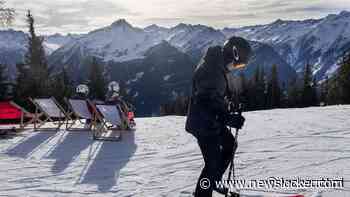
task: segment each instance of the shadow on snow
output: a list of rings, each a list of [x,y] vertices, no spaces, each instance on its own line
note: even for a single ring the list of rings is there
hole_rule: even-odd
[[[81,152],[88,148],[91,143],[92,145],[92,141],[91,139],[87,134],[87,132],[68,132],[66,136],[64,137],[63,141],[58,144],[55,148],[47,157],[47,158],[51,159],[55,159],[55,162],[51,168],[52,173],[59,173],[63,172],[66,168],[68,168],[70,164],[75,158],[79,156]]]
[[[123,133],[123,137],[122,141],[118,142],[102,142],[91,164],[88,163],[86,167],[87,169],[85,173],[80,178],[80,184],[93,184],[97,185],[99,192],[107,192],[111,190],[117,183],[120,175],[120,171],[124,168],[136,151],[137,147],[135,143],[135,134],[134,130],[129,132]]]
[[[35,150],[41,148],[39,147],[47,143],[53,138],[55,137],[57,133],[55,132],[38,132],[24,139],[16,145],[14,147],[10,148],[6,151],[6,154],[10,156],[24,158],[28,158]]]

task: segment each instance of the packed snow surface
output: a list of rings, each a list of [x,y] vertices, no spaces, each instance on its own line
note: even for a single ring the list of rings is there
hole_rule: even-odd
[[[110,142],[92,141],[90,132],[68,132],[64,130],[57,132],[34,132],[29,129],[17,137],[0,141],[0,196],[103,196],[113,196],[124,197],[128,196],[147,197],[169,196],[170,197],[189,196],[194,189],[197,178],[203,165],[202,156],[194,138],[184,131],[185,117],[162,117],[160,118],[142,118],[136,119],[138,129],[134,132],[125,132],[121,142]],[[350,196],[349,180],[350,176],[350,106],[331,106],[333,107],[294,109],[282,109],[252,112],[245,113],[247,124],[239,135],[239,145],[236,163],[237,178],[248,179],[267,178],[272,176],[290,178],[295,177],[310,178],[329,177],[343,177],[345,181],[345,188],[339,191],[332,191],[320,193],[315,196],[336,197],[343,197]]]

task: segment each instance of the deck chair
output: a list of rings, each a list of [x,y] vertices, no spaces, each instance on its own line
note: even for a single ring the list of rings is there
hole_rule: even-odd
[[[94,104],[89,101],[90,106],[91,105],[93,113],[93,136],[94,140],[111,141],[120,141],[122,138],[122,131],[124,130],[120,114],[120,107],[115,105],[99,104]]]
[[[91,113],[88,107],[88,105],[87,101],[80,99],[65,99],[69,109],[68,114],[69,118],[67,120],[66,125],[66,129],[69,130],[86,130],[86,128],[73,128],[74,125],[78,122],[81,124],[86,124],[88,120],[92,121],[93,118]],[[91,122],[89,129],[90,130],[91,130],[92,124]],[[81,121],[85,118],[85,122]]]
[[[14,126],[12,125],[10,129],[13,130],[22,130],[29,125],[34,123],[35,119],[35,114],[29,112],[20,106],[18,105],[13,101],[2,101],[4,102],[0,102],[0,120],[19,120],[19,127]],[[2,130],[5,127],[1,127]]]
[[[35,131],[42,130],[59,130],[62,125],[66,123],[67,119],[69,119],[69,117],[65,111],[58,103],[55,99],[56,98],[50,97],[52,98],[38,98],[34,99],[30,98],[30,100],[35,106],[35,119],[38,121],[34,121],[34,129]],[[43,124],[44,125],[49,122],[53,122],[52,123],[57,126],[53,128],[43,128]],[[37,122],[41,122],[38,125]]]

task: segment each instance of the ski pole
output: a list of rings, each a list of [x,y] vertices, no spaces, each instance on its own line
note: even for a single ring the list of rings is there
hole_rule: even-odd
[[[233,179],[235,178],[234,167],[234,161],[235,153],[238,147],[238,139],[239,129],[237,128],[236,127],[235,140],[236,145],[233,151],[233,154],[232,159],[230,163],[230,166],[229,173],[227,181],[230,181],[231,179],[231,175]],[[242,103],[241,105],[240,103],[237,111],[239,115],[242,115],[243,107]],[[229,192],[228,191],[226,195],[224,196],[226,197],[230,197],[228,196]],[[230,126],[230,133],[232,129]]]

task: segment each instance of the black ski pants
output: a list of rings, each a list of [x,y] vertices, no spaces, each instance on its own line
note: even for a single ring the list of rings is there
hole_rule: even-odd
[[[221,181],[222,177],[229,165],[232,160],[234,155],[233,151],[234,151],[237,145],[234,137],[230,131],[225,126],[221,130],[220,135],[208,136],[196,136],[198,143],[204,159],[205,165],[198,180],[195,192],[195,197],[212,197],[212,193],[215,188],[215,181]]]

